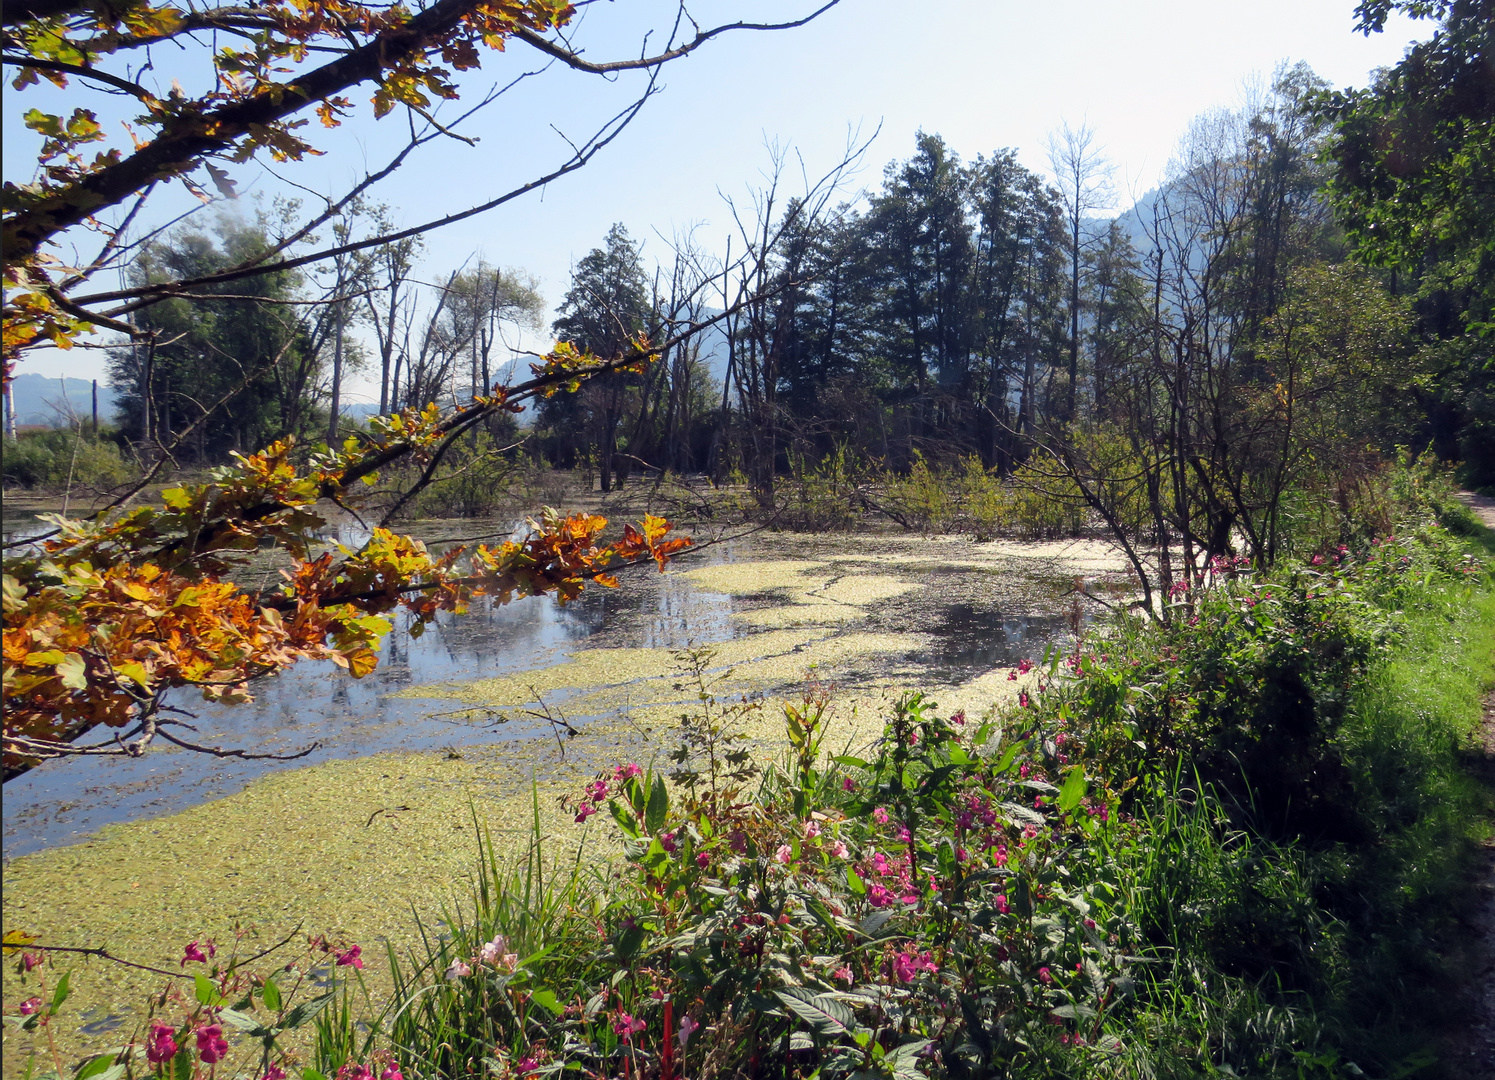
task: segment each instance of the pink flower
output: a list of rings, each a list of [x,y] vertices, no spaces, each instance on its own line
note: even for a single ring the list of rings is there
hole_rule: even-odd
[[[179,964],[184,967],[189,962],[196,962],[205,963],[214,950],[212,944],[209,942],[209,953],[205,954],[198,946],[198,941],[194,940],[186,945],[184,949],[184,955]]]
[[[964,725],[966,721],[966,713],[962,710],[950,717],[950,722],[959,725]]]
[[[1020,691],[1018,698],[1019,707],[1026,708],[1030,707],[1030,699],[1026,691]]]
[[[271,1063],[260,1080],[286,1080],[287,1073],[277,1064]],[[398,1069],[395,1074],[398,1076]]]
[[[1051,984],[1053,980],[1049,967],[1043,966],[1038,969],[1038,975],[1039,981],[1045,984]]]
[[[883,852],[879,851],[873,854],[871,861],[874,870],[878,875],[883,876],[889,874],[889,864],[886,856]]]
[[[215,1023],[202,1026],[196,1029],[195,1034],[199,1056],[205,1064],[213,1065],[222,1060],[227,1054],[229,1048],[220,1025]]]
[[[868,891],[869,903],[876,908],[888,907],[893,901],[892,895],[886,887],[880,884],[873,884]]]
[[[889,815],[886,809],[879,807],[873,810],[872,815],[875,821],[880,824],[886,824],[889,820]]]
[[[1006,894],[996,896],[996,906],[1001,914],[1009,914],[1011,909]]]
[[[1028,778],[1031,773],[1031,766],[1027,763],[1023,763],[1019,769],[1019,775],[1022,780]]]
[[[634,763],[629,763],[624,765],[618,766],[615,772],[615,779],[619,782],[623,782],[627,780],[641,775],[643,771],[640,766]]]
[[[443,975],[449,981],[456,981],[460,979],[472,975],[472,968],[461,960],[457,960],[452,963]]]
[[[172,1059],[178,1053],[178,1047],[174,1037],[174,1029],[169,1025],[160,1021],[154,1021],[147,1038],[146,1055],[149,1062],[153,1064],[162,1064]]]
[[[919,737],[919,733],[916,731],[910,731],[908,735],[908,739],[907,741],[910,746],[917,744]]]
[[[792,849],[788,844],[784,844],[777,849],[774,855],[774,860],[781,864],[788,865],[792,860]]]
[[[40,997],[34,996],[18,1004],[18,1010],[20,1014],[28,1016],[36,1014],[42,1008],[42,1001]]]
[[[347,951],[338,955],[336,959],[336,966],[350,966],[356,969],[362,969],[364,965],[360,957],[361,953],[361,946],[355,944]]]
[[[522,1075],[528,1074],[536,1070],[540,1066],[538,1061],[532,1054],[526,1056],[514,1065],[514,1070]]]
[[[849,792],[854,791],[856,787],[855,781],[849,776],[845,776],[842,781],[842,786],[844,791]]]
[[[675,830],[661,834],[659,837],[660,844],[666,853],[673,854],[678,850],[678,843]]]
[[[607,782],[601,779],[598,779],[587,785],[584,790],[587,797],[592,803],[598,803],[608,795],[609,789]]]
[[[1017,669],[1020,674],[1026,675],[1033,667],[1031,660],[1025,658],[1020,660]]]
[[[843,966],[834,971],[832,977],[846,982],[849,986],[853,981],[853,974],[849,967]]]
[[[829,854],[836,858],[844,859],[849,856],[849,851],[844,842],[837,840],[828,849]]]
[[[37,953],[23,953],[22,958],[22,963],[24,971],[28,973],[44,962],[44,955]]]
[[[699,1029],[700,1024],[687,1014],[681,1018],[679,1026],[678,1037],[681,1047],[685,1049],[692,1034]]]
[[[911,982],[917,973],[914,959],[908,952],[900,952],[893,959],[893,973],[898,980],[904,983]]]
[[[1014,670],[1008,673],[1010,674],[1006,677],[1008,681],[1016,681],[1018,678],[1018,672]]]
[[[710,864],[710,857],[707,852],[703,851],[696,854],[696,862],[699,868],[704,869]]]
[[[616,1034],[631,1040],[632,1036],[645,1030],[646,1026],[645,1022],[627,1013],[619,1013],[614,1022],[613,1028]]]
[[[336,1080],[373,1080],[372,1070],[363,1065],[351,1062],[341,1066],[336,1075]]]
[[[594,805],[584,803],[579,807],[574,819],[575,823],[585,823],[588,817],[598,812],[598,808]]]
[[[812,819],[805,822],[803,826],[803,835],[807,838],[814,838],[820,836],[822,831],[821,825],[816,821]]]

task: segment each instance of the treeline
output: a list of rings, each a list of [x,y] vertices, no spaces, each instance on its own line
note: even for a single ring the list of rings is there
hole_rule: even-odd
[[[1091,132],[1066,129],[1050,142],[1051,176],[1034,173],[1007,149],[963,159],[936,134],[919,133],[912,156],[888,165],[879,189],[852,196],[838,185],[840,171],[788,198],[774,176],[749,207],[731,207],[737,232],[718,255],[685,237],[652,269],[621,224],[577,265],[551,332],[603,357],[646,335],[661,355],[645,372],[610,375],[547,401],[522,439],[515,427],[476,433],[463,468],[502,449],[598,478],[605,493],[637,474],[703,474],[716,484],[743,480],[759,508],[775,510],[781,485],[827,463],[903,475],[917,465],[1021,479],[1098,517],[1163,590],[1222,555],[1244,554],[1265,568],[1294,534],[1321,538],[1373,518],[1398,446],[1464,463],[1469,483],[1495,481],[1495,398],[1490,394],[1491,251],[1479,184],[1443,186],[1456,211],[1437,217],[1441,187],[1425,185],[1388,203],[1387,188],[1490,150],[1473,66],[1489,49],[1479,4],[1450,6],[1439,34],[1368,90],[1335,94],[1305,66],[1284,69],[1250,107],[1201,116],[1187,132],[1163,183],[1116,220],[1098,215],[1115,197]],[[124,397],[125,435],[145,447],[178,441],[202,462],[288,434],[334,438],[348,371],[377,372],[380,412],[468,398],[495,381],[519,327],[537,329],[543,303],[527,276],[475,261],[421,282],[415,239],[348,254],[316,278],[281,274],[221,283],[222,300],[171,300],[138,313],[155,341],[116,352],[113,381]],[[269,215],[251,223],[225,219],[216,238],[192,232],[146,250],[133,269],[140,281],[207,274],[266,246],[278,227]],[[334,224],[338,240],[389,232],[385,209],[354,204]],[[1439,139],[1407,140],[1407,109]]]

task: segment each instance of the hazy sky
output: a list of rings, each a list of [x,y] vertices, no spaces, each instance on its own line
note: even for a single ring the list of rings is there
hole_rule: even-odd
[[[1100,0],[954,0],[895,4],[890,0],[845,0],[808,27],[776,34],[730,34],[664,70],[661,95],[585,169],[501,209],[429,236],[423,271],[430,280],[475,254],[534,273],[548,302],[556,303],[567,288],[571,264],[600,242],[611,222],[622,221],[650,255],[665,256],[664,238],[697,224],[699,242],[716,249],[729,228],[722,193],[744,199],[768,163],[767,141],[797,150],[812,173],[838,160],[851,130],[876,136],[856,184],[875,187],[885,162],[910,155],[916,129],[939,133],[962,158],[1014,146],[1027,166],[1046,172],[1045,136],[1066,120],[1094,127],[1124,193],[1139,194],[1156,183],[1189,119],[1209,109],[1238,106],[1248,83],[1267,81],[1278,63],[1305,61],[1335,86],[1365,85],[1370,71],[1397,61],[1410,40],[1430,34],[1430,24],[1393,19],[1384,33],[1367,38],[1352,31],[1354,0],[1134,0],[1125,4]],[[484,201],[551,168],[569,154],[563,136],[579,141],[638,94],[643,76],[625,75],[613,82],[555,67],[523,82],[461,129],[481,139],[475,148],[444,139],[374,192],[405,225]],[[362,95],[360,112],[336,132],[311,134],[326,155],[282,170],[284,176],[316,192],[331,193],[389,155],[403,133],[396,117],[373,122]],[[621,0],[587,6],[574,36],[592,60],[637,55],[645,29],[657,28],[651,44],[667,34],[674,6],[645,0]],[[791,18],[814,9],[814,0],[714,0],[690,6],[699,24]],[[463,79],[465,100],[540,64],[539,55],[519,44]],[[19,370],[93,378],[103,370],[99,352],[76,351],[33,358]],[[15,115],[29,96],[6,90],[6,178],[23,178],[30,134],[16,131]],[[291,189],[253,164],[230,168],[241,189],[269,194]],[[161,201],[160,213],[187,203],[179,192]],[[157,57],[158,74],[169,85],[170,61]]]

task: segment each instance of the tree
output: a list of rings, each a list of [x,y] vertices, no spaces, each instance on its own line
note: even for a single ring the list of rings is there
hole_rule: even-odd
[[[649,291],[639,251],[621,223],[614,223],[605,238],[603,247],[593,249],[574,267],[571,286],[563,300],[553,330],[557,335],[599,355],[611,355],[644,332],[651,313]],[[621,372],[593,383],[580,398],[556,399],[543,419],[553,428],[571,429],[561,434],[570,441],[580,436],[579,449],[596,454],[603,493],[612,491],[618,429],[625,413],[625,397],[636,388]]]
[[[122,430],[148,460],[177,441],[176,434],[193,425],[194,437],[179,447],[200,464],[224,460],[230,450],[249,451],[285,434],[304,435],[321,365],[318,348],[297,307],[288,306],[300,289],[299,275],[289,272],[262,276],[234,287],[234,299],[216,300],[212,294],[226,287],[212,287],[201,298],[168,300],[134,315],[136,333],[146,340],[112,350],[109,366],[111,382],[119,393]],[[130,270],[137,282],[205,275],[266,249],[269,243],[265,219],[246,221],[224,213],[215,221],[216,236],[186,228],[144,248]],[[226,404],[223,417],[211,425],[195,423]],[[252,306],[241,300],[243,288],[262,303]]]
[[[142,306],[205,284],[198,278],[80,294],[80,287],[128,252],[127,233],[156,185],[178,179],[206,199],[205,185],[232,196],[235,185],[224,164],[242,163],[263,150],[277,161],[295,161],[315,149],[299,132],[313,112],[324,126],[337,126],[354,108],[345,94],[370,83],[376,118],[400,107],[410,115],[411,135],[404,149],[280,239],[272,250],[211,275],[219,283],[324,261],[346,243],[290,257],[289,252],[429,141],[455,133],[430,115],[431,98],[456,98],[458,73],[480,66],[482,50],[520,44],[574,69],[607,77],[626,70],[644,70],[650,77],[639,100],[575,147],[570,158],[512,191],[416,225],[353,242],[357,250],[392,243],[483,213],[580,167],[611,141],[651,95],[658,68],[735,29],[770,30],[802,25],[838,2],[831,1],[804,18],[779,24],[737,22],[704,29],[680,19],[662,51],[626,60],[598,63],[583,57],[562,33],[576,10],[564,0],[515,0],[498,5],[478,0],[436,0],[420,10],[336,0],[271,0],[248,9],[224,2],[183,11],[164,0],[101,4],[86,0],[19,0],[3,8],[3,61],[15,70],[14,89],[20,92],[45,80],[93,102],[124,93],[143,108],[121,146],[82,100],[69,117],[31,109],[25,122],[44,137],[37,178],[28,185],[6,185],[1,235],[6,285],[4,356],[7,372],[25,349],[48,343],[64,347],[89,326],[131,332],[123,317]],[[183,89],[184,64],[168,92],[147,85],[131,59],[167,43],[183,46],[183,56],[200,61],[205,89],[194,96]],[[64,270],[45,249],[79,226],[102,234],[97,254],[78,270]],[[128,204],[122,220],[106,225],[107,211]],[[493,92],[467,112],[465,119],[502,96]],[[687,22],[696,32],[689,39],[677,36]]]
[[[138,338],[128,317],[171,298],[229,295],[216,289],[404,241],[493,208],[589,161],[648,100],[658,68],[732,29],[771,29],[804,24],[730,24],[671,39],[661,52],[611,64],[587,61],[558,33],[575,11],[561,0],[437,0],[419,11],[330,0],[181,9],[147,0],[108,5],[85,0],[18,0],[3,11],[4,58],[20,91],[45,78],[79,98],[80,86],[129,94],[145,109],[131,133],[133,148],[107,147],[85,161],[90,144],[110,141],[96,114],[81,103],[68,118],[32,110],[26,121],[46,138],[35,182],[5,186],[3,232],[5,271],[4,379],[25,350],[48,344],[65,346],[87,328],[104,327]],[[46,757],[72,753],[141,753],[156,737],[216,753],[246,754],[193,745],[167,729],[179,722],[161,713],[161,697],[173,687],[194,686],[210,697],[245,700],[251,679],[309,657],[327,657],[362,675],[377,662],[372,646],[390,626],[381,614],[405,606],[419,624],[484,592],[502,601],[552,590],[567,600],[617,560],[664,559],[689,541],[665,539],[670,524],[651,517],[610,544],[599,543],[604,518],[547,516],[524,541],[477,547],[465,572],[457,570],[460,549],[434,558],[420,543],[389,531],[388,522],[415,490],[430,482],[452,445],[488,419],[601,376],[645,369],[655,355],[653,343],[635,337],[603,358],[563,343],[532,367],[532,379],[493,388],[460,407],[409,409],[373,422],[371,433],[307,455],[284,439],[216,474],[212,484],[171,488],[161,506],[122,510],[154,478],[161,463],[106,510],[85,523],[57,519],[52,533],[6,557],[4,580],[4,749],[7,774]],[[291,252],[427,142],[452,132],[428,113],[429,97],[455,98],[454,73],[478,66],[480,46],[499,49],[518,42],[572,68],[605,76],[632,68],[652,73],[641,97],[542,177],[479,205],[418,224],[299,254]],[[230,266],[86,294],[80,288],[143,242],[128,235],[153,186],[177,178],[201,193],[195,171],[226,196],[234,182],[219,162],[242,162],[261,150],[284,162],[313,149],[297,133],[306,111],[333,127],[353,108],[341,94],[371,83],[376,117],[402,105],[411,116],[411,139],[400,153],[261,250],[245,253]],[[420,473],[357,552],[318,550],[318,500],[345,502],[389,465],[410,457]],[[137,80],[129,58],[168,42],[205,61],[208,90],[158,93]],[[261,589],[235,580],[261,542],[281,549],[288,563],[285,583]],[[79,227],[102,230],[98,253],[77,270],[64,268],[44,249]],[[97,723],[116,729],[116,737],[89,746],[72,741]],[[206,411],[175,436],[179,445],[205,424]],[[103,219],[129,204],[111,226]]]
[[[1489,344],[1495,330],[1495,144],[1495,2],[1487,0],[1364,0],[1356,10],[1361,32],[1380,32],[1392,10],[1440,22],[1431,38],[1410,48],[1401,62],[1379,74],[1369,88],[1316,95],[1318,113],[1334,125],[1326,150],[1333,164],[1328,194],[1353,244],[1357,261],[1389,271],[1394,287],[1413,298],[1428,362],[1436,373],[1424,401],[1433,443],[1441,457],[1468,462],[1472,483],[1495,482],[1495,376]]]
[[[1067,341],[1069,360],[1067,394],[1064,414],[1067,419],[1075,419],[1079,374],[1079,358],[1081,342],[1082,271],[1088,261],[1089,252],[1103,236],[1088,222],[1089,214],[1110,204],[1109,166],[1095,142],[1095,132],[1086,124],[1075,130],[1066,121],[1057,135],[1050,135],[1047,146],[1050,162],[1063,202],[1070,273],[1068,305],[1070,327]]]

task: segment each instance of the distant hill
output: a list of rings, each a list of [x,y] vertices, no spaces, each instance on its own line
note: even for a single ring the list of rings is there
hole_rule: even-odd
[[[92,418],[91,381],[77,378],[49,378],[33,372],[15,376],[12,386],[17,425],[68,426],[71,416],[86,422]],[[101,423],[113,422],[117,401],[113,390],[101,381],[98,388],[99,416]]]

